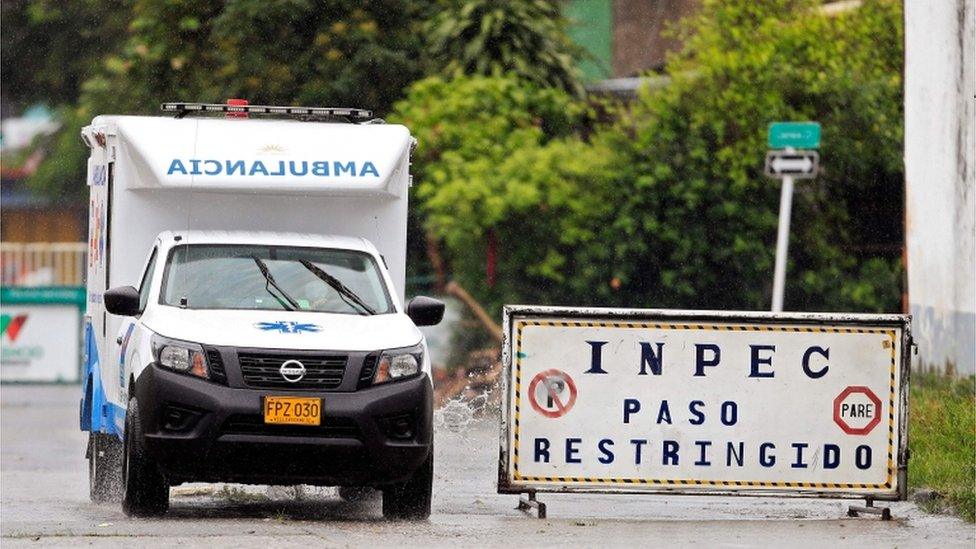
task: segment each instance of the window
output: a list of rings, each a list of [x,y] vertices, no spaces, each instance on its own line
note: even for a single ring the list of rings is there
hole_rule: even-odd
[[[140,284],[139,293],[139,304],[140,310],[144,310],[148,303],[151,283],[157,256],[157,249],[154,248]]]
[[[172,250],[164,273],[160,301],[164,305],[180,306],[184,299],[189,309],[291,310],[345,314],[382,314],[394,311],[380,268],[370,254],[352,250],[254,245],[195,244],[175,246]]]

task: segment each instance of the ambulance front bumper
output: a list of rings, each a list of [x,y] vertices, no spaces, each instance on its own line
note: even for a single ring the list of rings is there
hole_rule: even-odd
[[[136,382],[136,395],[147,449],[171,484],[196,481],[264,484],[363,485],[378,486],[405,481],[422,465],[432,448],[432,389],[429,377],[425,375],[349,392],[312,392],[228,387],[151,365],[145,369]],[[265,396],[312,397],[323,399],[321,426],[287,425],[265,425],[261,405]]]

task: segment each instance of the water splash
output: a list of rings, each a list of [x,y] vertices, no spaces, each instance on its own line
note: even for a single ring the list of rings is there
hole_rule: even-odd
[[[444,433],[463,433],[471,428],[474,423],[492,415],[494,408],[492,400],[493,390],[486,390],[471,396],[468,390],[449,400],[434,412],[433,420],[435,432]]]

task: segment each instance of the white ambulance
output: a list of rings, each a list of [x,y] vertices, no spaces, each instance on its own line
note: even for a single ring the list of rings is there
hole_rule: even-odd
[[[394,518],[426,518],[430,511],[432,471],[432,387],[428,349],[419,327],[439,323],[445,306],[426,296],[404,301],[410,151],[414,141],[406,127],[374,121],[368,111],[351,109],[164,103],[164,116],[98,116],[81,133],[91,151],[86,178],[91,192],[84,384],[80,408],[81,429],[88,431],[91,498],[97,502],[120,498],[125,513],[141,517],[167,511],[170,486],[195,481],[371,487],[383,490],[383,515]]]

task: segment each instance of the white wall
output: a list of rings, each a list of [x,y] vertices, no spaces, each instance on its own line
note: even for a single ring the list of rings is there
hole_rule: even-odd
[[[973,0],[905,0],[905,122],[906,222],[908,293],[914,333],[919,353],[917,365],[924,369],[950,370],[963,374],[976,373],[976,271],[974,210],[976,206],[976,143],[974,137],[976,106],[974,21],[976,14]]]

